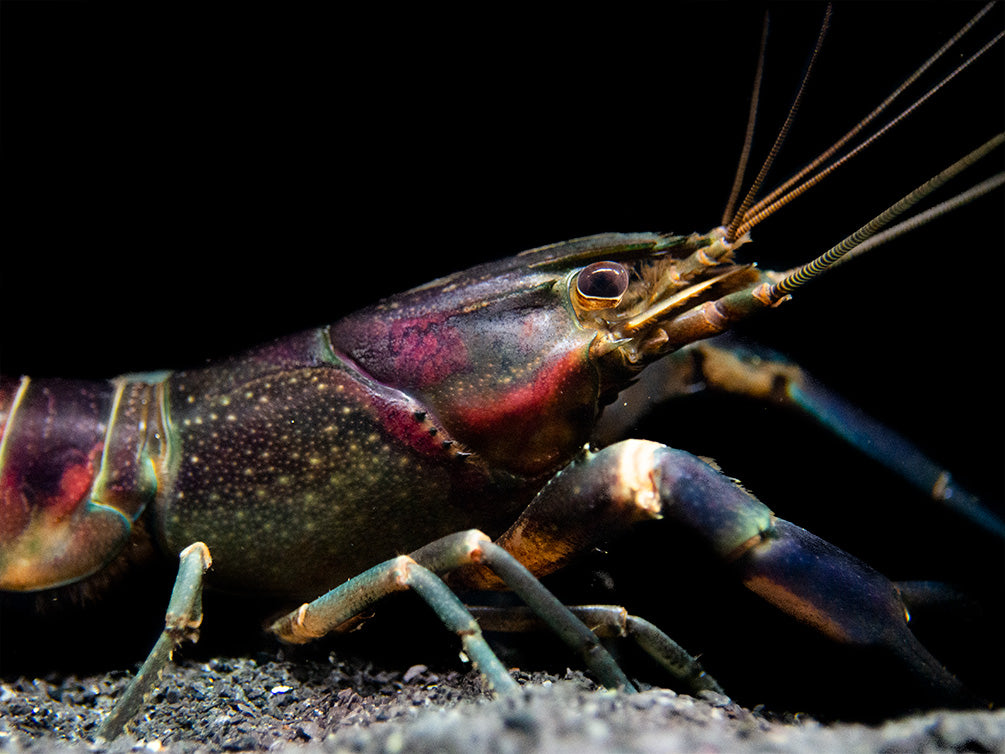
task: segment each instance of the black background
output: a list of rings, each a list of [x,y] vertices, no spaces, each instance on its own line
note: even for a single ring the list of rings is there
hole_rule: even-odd
[[[545,243],[610,230],[704,231],[718,223],[741,142],[764,8],[757,4],[679,4],[650,13],[600,10],[559,18],[501,6],[474,11],[382,10],[369,15],[285,4],[119,4],[7,1],[2,7],[2,302],[0,361],[3,373],[87,377],[194,365],[275,336],[332,321],[353,308],[468,265]],[[905,433],[1002,510],[1001,311],[1003,211],[1001,192],[835,273],[745,332],[791,355],[852,400]],[[1000,583],[1005,562],[1001,547],[925,506],[924,499],[802,422],[740,401],[703,401],[659,415],[647,435],[717,459],[778,512],[855,551],[896,578],[937,577]],[[1003,128],[1003,54],[1000,46],[855,163],[758,229],[744,254],[768,267],[787,268],[824,250],[944,166]],[[979,8],[972,3],[838,3],[818,70],[773,177],[782,177],[844,132]],[[775,5],[756,154],[763,155],[796,87],[822,15],[822,5]],[[1003,26],[1000,6],[981,24],[981,42]],[[980,173],[1001,169],[1000,151]]]

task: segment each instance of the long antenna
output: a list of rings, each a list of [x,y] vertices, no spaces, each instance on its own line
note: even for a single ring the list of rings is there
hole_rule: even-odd
[[[720,224],[725,226],[732,219],[735,206],[739,198],[749,159],[756,123],[763,73],[770,22],[769,15],[766,11],[764,18],[758,60],[753,83],[750,105],[742,150],[737,166],[734,180]]]
[[[729,242],[733,242],[737,237],[737,231],[748,208],[753,202],[786,137],[798,110],[815,62],[822,47],[824,39],[829,28],[832,11],[832,6],[828,3],[814,49],[799,88],[784,122],[768,155],[735,216],[730,221],[725,238]]]

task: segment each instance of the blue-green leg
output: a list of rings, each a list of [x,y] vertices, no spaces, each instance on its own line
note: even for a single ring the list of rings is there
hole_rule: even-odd
[[[482,532],[468,531],[442,538],[413,553],[412,557],[438,573],[446,573],[464,566],[478,566],[494,574],[511,590],[576,653],[580,655],[601,683],[610,688],[620,688],[630,693],[636,689],[592,631],[538,581],[535,575],[504,548],[492,542]]]
[[[352,621],[380,599],[394,592],[410,589],[420,596],[434,611],[448,629],[458,634],[465,651],[492,689],[499,693],[510,693],[518,687],[485,641],[477,623],[460,601],[435,574],[408,556],[399,556],[374,567],[276,621],[269,629],[285,642],[304,643],[325,635]]]
[[[595,636],[606,639],[628,640],[634,643],[667,672],[676,682],[675,688],[695,694],[708,690],[723,695],[725,691],[714,678],[705,671],[700,662],[658,627],[641,617],[628,614],[624,608],[616,605],[581,605],[568,608]],[[505,632],[527,632],[548,629],[547,625],[527,607],[474,607],[470,608],[483,630]]]
[[[202,608],[201,599],[204,573],[212,565],[209,549],[201,542],[195,542],[180,553],[180,565],[165,618],[165,628],[149,655],[119,701],[102,724],[95,736],[110,741],[121,734],[126,724],[137,714],[146,696],[158,679],[163,669],[170,660],[173,649],[184,640],[196,641],[202,618]]]
[[[534,575],[511,555],[480,532],[471,530],[444,537],[407,556],[401,556],[378,565],[276,621],[269,629],[281,639],[293,643],[303,643],[352,625],[358,615],[388,594],[406,589],[413,589],[433,608],[445,625],[460,636],[467,653],[493,689],[501,693],[513,691],[516,685],[485,642],[478,625],[468,610],[436,574],[446,574],[465,567],[487,570],[499,579],[499,583],[515,592],[556,634],[579,654],[604,685],[632,692],[634,687],[595,635],[540,583]]]

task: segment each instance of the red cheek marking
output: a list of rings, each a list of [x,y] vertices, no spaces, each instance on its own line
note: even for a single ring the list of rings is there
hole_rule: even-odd
[[[571,389],[571,395],[567,395],[567,386],[576,386],[579,380],[581,369],[581,358],[579,353],[571,353],[537,371],[529,383],[509,391],[488,396],[471,396],[471,400],[461,412],[464,421],[473,430],[498,430],[503,426],[513,426],[513,422],[532,425],[543,424],[558,410],[563,410],[567,402],[566,398],[579,393],[579,389]]]
[[[507,391],[488,394],[465,395],[451,407],[449,426],[455,427],[459,437],[484,457],[518,473],[533,475],[549,471],[585,442],[596,411],[596,385],[585,366],[582,353],[571,352],[548,359],[550,363],[531,376],[523,385]]]

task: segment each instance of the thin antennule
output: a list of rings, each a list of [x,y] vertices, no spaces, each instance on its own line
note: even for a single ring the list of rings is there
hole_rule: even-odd
[[[813,260],[786,274],[782,279],[768,287],[759,297],[769,305],[777,302],[830,269],[850,252],[961,172],[985,156],[991,151],[1005,142],[1005,133],[995,136],[905,196],[885,211],[836,245]]]
[[[764,18],[758,60],[753,83],[748,119],[741,151],[729,197],[720,224],[725,225],[732,219],[735,206],[741,191],[749,159],[756,124],[763,74],[770,20],[769,15],[766,11]]]
[[[788,133],[799,107],[815,62],[818,57],[829,26],[832,13],[832,6],[828,3],[815,46],[796,95],[791,106],[785,121],[780,129],[775,141],[757,176],[736,213],[730,221],[725,237],[727,242],[732,243],[738,236],[737,231],[748,208],[753,202]]]
[[[835,143],[793,176],[747,210],[737,228],[737,236],[742,235],[797,197],[818,183],[867,147],[900,122],[1005,37],[1005,32],[999,33],[970,57],[919,97],[918,99],[861,143],[831,164],[787,193],[783,193],[808,174],[822,165],[852,138],[858,134],[908,88],[954,44],[968,32],[992,7],[994,3],[989,3],[963,26],[960,30],[906,79],[878,106]]]

